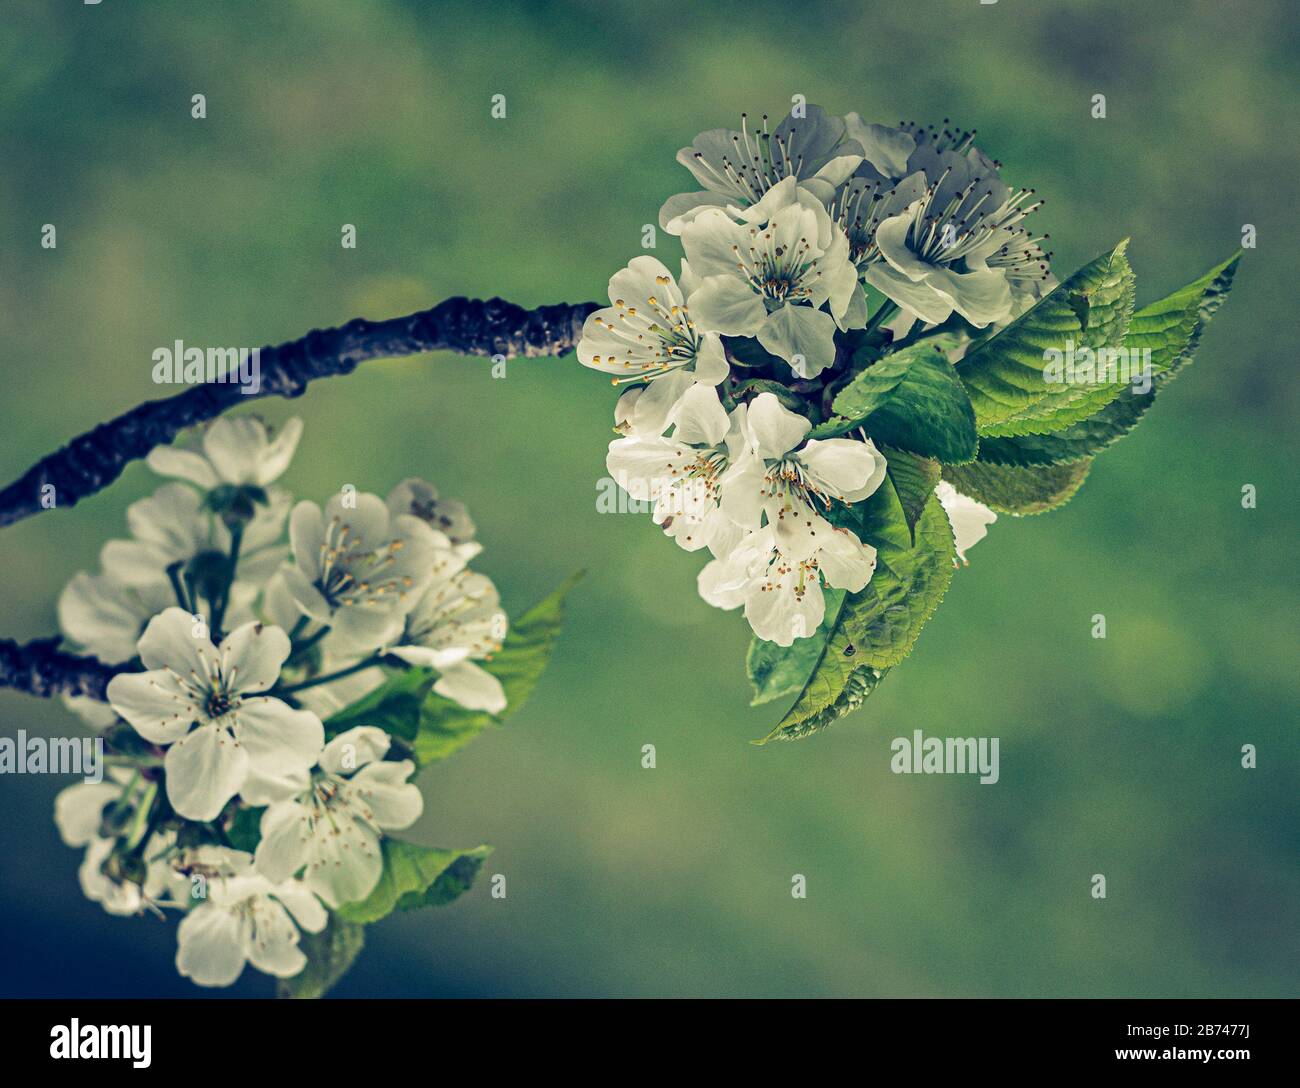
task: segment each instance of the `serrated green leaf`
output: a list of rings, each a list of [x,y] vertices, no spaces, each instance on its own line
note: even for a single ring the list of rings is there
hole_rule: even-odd
[[[750,743],[760,746],[775,740],[794,740],[801,739],[819,732],[838,719],[857,709],[875,689],[889,670],[876,670],[868,665],[853,670],[846,681],[844,689],[832,704],[805,719],[787,724],[779,725],[763,738]]]
[[[817,630],[811,637],[798,639],[788,648],[756,637],[752,639],[746,660],[747,671],[755,693],[750,705],[755,706],[799,693],[817,665],[838,619],[845,595],[844,590],[829,588],[824,590],[825,602],[825,615]]]
[[[978,462],[961,466],[944,466],[943,475],[958,491],[985,504],[996,511],[1016,515],[1038,514],[1058,507],[1069,501],[1082,485],[1092,464],[1091,458],[1067,464],[1023,467]]]
[[[386,837],[382,843],[383,867],[379,881],[366,900],[341,906],[336,912],[337,917],[349,922],[367,925],[380,920],[396,909],[406,910],[449,902],[469,888],[483,860],[491,851],[490,847],[482,846],[469,850],[453,850],[424,847]]]
[[[501,682],[507,698],[507,708],[495,715],[468,709],[431,691],[425,697],[420,707],[419,728],[412,745],[416,761],[421,765],[446,758],[461,748],[490,725],[499,725],[523,706],[545,669],[560,633],[565,597],[585,572],[577,572],[552,593],[513,622],[502,647],[484,667]]]
[[[856,673],[860,684],[871,678],[871,689],[878,680],[860,671],[868,666],[880,674],[906,657],[943,595],[952,577],[954,548],[950,524],[937,498],[931,497],[916,525],[915,542],[893,485],[881,488],[866,502],[853,509],[860,538],[877,549],[877,565],[871,580],[863,590],[846,596],[833,631],[793,706],[767,738],[803,736],[818,730],[857,705],[846,691]],[[799,728],[808,722],[816,722],[816,728]]]
[[[1059,432],[1042,435],[1032,434],[1011,438],[984,437],[981,441],[979,460],[998,464],[1026,466],[1069,463],[1092,456],[1122,438],[1134,428],[1154,400],[1156,392],[1192,358],[1204,328],[1227,295],[1240,260],[1239,253],[1186,286],[1133,314],[1124,343],[1129,352],[1148,352],[1154,383],[1146,392],[1136,392],[1130,385],[1101,411]]]
[[[925,458],[904,451],[886,448],[882,451],[886,458],[888,475],[898,495],[905,517],[909,533],[914,541],[915,526],[941,477],[940,462],[931,458]]]
[[[934,344],[920,343],[885,357],[863,371],[835,396],[833,406],[838,417],[862,425],[876,442],[957,464],[974,458],[978,443],[974,414],[967,392],[943,353]]]
[[[956,366],[956,372],[965,385],[974,409],[979,434],[1022,434],[1039,413],[1059,411],[1097,390],[1098,386],[1066,386],[1049,384],[1042,376],[1050,351],[1066,352],[1068,341],[1092,349],[1120,344],[1131,314],[1134,295],[1134,278],[1125,256],[1126,240],[1086,265],[1004,329],[971,350]],[[1122,390],[1122,386],[1104,387],[1112,398]]]
[[[364,945],[364,926],[343,920],[332,914],[325,928],[318,934],[302,933],[298,946],[307,958],[307,963],[302,972],[292,978],[279,980],[276,995],[281,998],[314,999],[324,997],[346,972],[358,956]]]

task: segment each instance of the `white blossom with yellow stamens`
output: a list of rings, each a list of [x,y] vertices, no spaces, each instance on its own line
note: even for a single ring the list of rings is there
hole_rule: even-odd
[[[682,229],[682,241],[689,266],[700,282],[689,298],[696,320],[726,336],[755,337],[767,352],[786,361],[798,377],[813,378],[835,362],[836,348],[834,337],[837,328],[860,327],[866,323],[866,309],[844,231],[832,221],[825,208],[788,178],[772,189],[757,206],[735,213],[750,218],[739,223],[729,212],[707,208]]]
[[[416,516],[391,513],[384,501],[375,495],[348,491],[333,497],[323,510],[316,504],[307,500],[295,505],[290,518],[290,540],[295,564],[282,568],[285,584],[301,613],[333,628],[332,641],[338,653],[350,648],[360,654],[392,640],[401,630],[404,616],[415,604],[433,576],[437,554],[446,547],[447,538]]]
[[[577,349],[578,360],[588,367],[613,375],[613,385],[644,381],[651,384],[634,404],[632,424],[637,431],[663,433],[673,406],[688,389],[697,382],[715,386],[725,379],[729,370],[718,332],[694,319],[682,287],[690,287],[690,271],[683,264],[683,285],[679,285],[667,268],[654,257],[638,256],[609,280],[609,295],[612,305],[594,312],[587,319]]]

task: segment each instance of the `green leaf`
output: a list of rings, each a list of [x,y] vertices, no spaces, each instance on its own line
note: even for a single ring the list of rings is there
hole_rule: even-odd
[[[1190,284],[1133,314],[1124,343],[1129,352],[1148,352],[1154,383],[1148,391],[1139,393],[1130,386],[1097,413],[1059,432],[1042,435],[1032,434],[1011,438],[983,437],[978,460],[999,464],[1024,466],[1070,463],[1096,454],[1132,431],[1153,402],[1157,391],[1191,360],[1205,326],[1226,298],[1240,260],[1240,252]]]
[[[834,397],[833,406],[838,416],[862,425],[876,442],[952,463],[968,461],[975,457],[978,441],[970,398],[944,354],[934,344],[920,343],[886,356],[860,373]]]
[[[958,491],[985,504],[999,512],[1017,515],[1038,514],[1058,507],[1069,501],[1082,485],[1092,464],[1091,458],[1066,464],[1024,467],[977,462],[961,466],[944,466],[943,475]]]
[[[876,670],[868,665],[853,669],[848,677],[843,689],[832,704],[804,719],[778,725],[762,739],[751,743],[763,745],[774,740],[796,740],[815,734],[836,720],[857,709],[875,689],[889,670]]]
[[[1043,380],[1048,351],[1066,352],[1068,342],[1093,349],[1121,344],[1133,308],[1134,278],[1125,256],[1127,240],[1082,268],[1015,321],[973,349],[956,366],[956,372],[965,385],[973,405],[979,434],[1005,435],[1027,433],[1039,417],[1057,412],[1089,395],[1117,397],[1123,386],[1090,386],[1053,385]],[[1102,401],[1083,414],[1090,414],[1106,402]]]
[[[911,539],[915,539],[915,526],[940,479],[941,473],[940,463],[934,459],[921,457],[903,451],[885,448],[883,452],[886,458],[888,475],[899,497]]]
[[[826,612],[822,622],[811,637],[798,639],[788,648],[755,637],[751,642],[747,657],[747,671],[755,693],[750,705],[754,706],[799,693],[816,667],[835,626],[845,595],[844,590],[829,588],[824,590]]]
[[[277,996],[281,998],[313,999],[325,996],[346,972],[358,956],[364,944],[364,926],[345,921],[332,914],[325,928],[318,934],[302,933],[299,946],[307,958],[307,964],[299,975],[278,981]]]
[[[382,844],[383,869],[376,887],[365,900],[340,907],[336,912],[338,918],[363,925],[376,922],[396,910],[407,910],[450,902],[469,888],[483,861],[491,852],[491,847],[481,846],[471,850],[451,850],[425,847],[385,837]]]
[[[431,691],[425,696],[421,706],[418,730],[413,745],[416,761],[421,765],[446,758],[461,748],[490,725],[499,724],[523,706],[545,669],[560,633],[565,597],[585,573],[581,571],[574,574],[552,593],[513,622],[502,647],[484,667],[502,683],[507,699],[507,707],[497,715],[470,710]]]
[[[893,486],[882,487],[866,502],[853,509],[860,538],[877,549],[877,566],[870,582],[860,592],[847,595],[833,628],[793,706],[769,735],[756,743],[810,735],[858,706],[887,670],[909,654],[924,625],[941,600],[953,574],[954,545],[950,524],[937,498],[931,497],[916,524],[914,541],[900,500]]]
[[[374,726],[409,743],[416,738],[420,723],[422,707],[436,679],[436,674],[426,669],[410,668],[394,672],[378,687],[356,702],[327,719],[325,723],[326,737],[330,738],[356,726]]]

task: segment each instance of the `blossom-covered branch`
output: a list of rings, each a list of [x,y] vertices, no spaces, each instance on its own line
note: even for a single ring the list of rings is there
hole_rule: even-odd
[[[21,644],[9,639],[0,639],[0,687],[8,687],[37,696],[48,697],[60,695],[82,696],[104,701],[108,681],[121,670],[122,666],[108,665],[93,657],[70,654],[58,649],[59,638],[45,638]]]
[[[0,526],[9,525],[50,506],[68,507],[112,484],[128,463],[173,440],[183,428],[215,418],[226,410],[255,396],[299,397],[313,379],[350,373],[361,361],[441,350],[480,356],[537,357],[562,355],[574,347],[586,316],[597,307],[595,303],[555,304],[529,310],[498,298],[485,301],[457,297],[409,315],[378,322],[358,318],[334,329],[312,331],[300,339],[260,350],[260,390],[249,395],[236,383],[206,383],[168,398],[147,402],[84,434],[34,465],[19,479],[0,491]]]

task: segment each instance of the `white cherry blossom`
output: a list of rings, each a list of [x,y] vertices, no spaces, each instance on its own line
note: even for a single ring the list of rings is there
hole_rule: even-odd
[[[674,411],[672,436],[635,433],[610,443],[606,466],[612,478],[635,500],[654,502],[654,520],[686,550],[691,551],[707,546],[716,555],[726,554],[739,539],[743,530],[726,516],[719,504],[721,484],[735,456],[742,448],[739,408],[730,419],[713,388],[697,385],[686,393]]]
[[[175,564],[183,566],[200,557],[229,555],[231,545],[230,530],[205,506],[203,496],[187,485],[173,483],[160,486],[153,495],[132,504],[126,511],[131,540],[109,540],[100,555],[103,572],[122,585],[138,588],[167,584],[167,568]],[[232,604],[246,606],[288,555],[288,549],[281,542],[291,497],[280,491],[270,492],[267,505],[257,504],[252,520],[244,527],[238,566],[238,578],[231,594]]]
[[[694,218],[709,208],[746,207],[759,203],[768,192],[785,180],[798,184],[825,200],[862,160],[862,149],[847,130],[845,120],[828,114],[820,106],[808,105],[801,116],[788,115],[769,132],[766,114],[755,127],[743,113],[739,130],[721,128],[700,133],[690,146],[677,152],[677,161],[691,171],[704,190],[671,196],[659,212],[660,225],[671,234],[679,234]]]
[[[797,375],[811,379],[835,361],[835,329],[865,324],[866,314],[846,235],[818,202],[803,199],[792,180],[780,184],[760,205],[741,214],[756,213],[751,221],[739,221],[719,209],[706,209],[682,229],[682,241],[692,273],[699,278],[699,286],[691,293],[690,302],[696,320],[724,335],[755,337],[765,350],[789,363]]]
[[[499,650],[508,628],[507,616],[500,606],[498,592],[490,579],[453,562],[444,561],[433,580],[407,616],[400,644],[389,647],[389,654],[417,667],[431,668],[440,673],[432,690],[470,709],[498,713],[506,708],[506,695],[499,680],[476,663]]]
[[[586,320],[576,354],[584,365],[612,375],[614,384],[645,380],[650,385],[636,403],[634,412],[637,429],[662,433],[672,407],[695,382],[717,386],[729,372],[719,335],[707,323],[698,322],[682,289],[666,267],[654,257],[638,256],[610,279],[608,291],[612,306],[595,311]],[[684,283],[691,271],[684,266]]]
[[[212,820],[237,793],[250,804],[266,804],[283,796],[315,762],[324,742],[321,719],[309,711],[294,709],[281,700],[260,694],[273,686],[290,651],[289,639],[280,628],[250,622],[236,629],[217,648],[190,614],[172,607],[151,620],[137,646],[147,672],[117,674],[106,690],[110,704],[147,741],[166,748],[164,763],[168,798],[177,813],[190,820]]]
[[[393,515],[378,495],[348,493],[333,496],[323,511],[318,505],[306,500],[295,505],[290,518],[290,538],[295,565],[283,568],[285,583],[301,612],[312,620],[333,627],[340,645],[347,643],[359,654],[393,640],[401,630],[405,614],[413,607],[434,574],[436,552],[448,549],[448,539],[420,518],[406,514]]]
[[[248,962],[262,972],[280,978],[291,978],[302,971],[308,961],[299,946],[300,930],[313,934],[324,930],[329,916],[321,902],[297,880],[274,883],[253,869],[253,857],[248,853],[210,845],[190,851],[178,863],[204,893],[178,926],[176,966],[180,974],[201,986],[220,987],[234,983]]]
[[[832,529],[825,516],[835,504],[850,505],[869,497],[880,485],[886,473],[886,460],[869,440],[846,438],[804,441],[812,426],[807,418],[784,407],[773,393],[763,392],[750,403],[743,417],[745,452],[721,483],[721,503],[734,522],[749,529],[759,528],[761,516],[772,529],[776,543],[787,557],[796,560],[811,558]]]
[[[331,907],[364,899],[376,886],[384,866],[380,846],[384,831],[408,828],[423,812],[422,796],[415,785],[407,781],[416,770],[413,761],[385,761],[391,741],[388,735],[374,727],[358,727],[340,734],[326,746],[308,789],[295,798],[269,805],[261,819],[261,839],[255,855],[257,871],[276,884],[301,873],[302,884]]]
[[[85,847],[86,851],[78,871],[78,879],[83,892],[89,900],[99,903],[108,914],[127,916],[139,913],[147,906],[162,900],[170,884],[171,871],[161,856],[167,853],[175,837],[170,832],[153,833],[137,850],[144,868],[144,881],[140,884],[105,873],[105,866],[118,840],[100,833],[105,809],[122,801],[132,779],[131,772],[114,767],[106,780],[95,783],[79,782],[62,790],[55,798],[55,822],[62,840],[70,847]]]
[[[827,526],[813,551],[802,559],[784,554],[770,525],[748,534],[727,557],[713,560],[699,573],[698,586],[701,597],[708,603],[725,610],[744,606],[744,614],[757,637],[787,648],[797,639],[812,636],[825,615],[823,585],[855,592],[865,587],[874,572],[877,551],[848,530]]]

